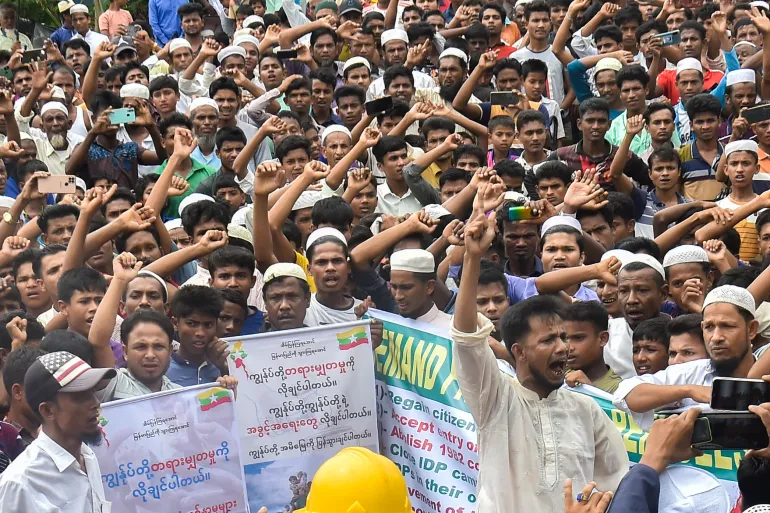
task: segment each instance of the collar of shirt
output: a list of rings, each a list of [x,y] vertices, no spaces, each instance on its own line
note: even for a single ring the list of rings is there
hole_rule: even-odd
[[[541,259],[536,256],[534,256],[535,261],[532,273],[528,277],[537,277],[543,275],[544,271]],[[504,269],[505,273],[510,275],[515,276],[510,270],[510,260],[507,260],[505,264]]]
[[[661,208],[665,208],[665,204],[659,200],[655,193],[655,189],[648,191],[648,200],[656,207]],[[681,204],[689,202],[678,192],[676,192],[677,203]]]
[[[435,319],[439,315],[439,311],[437,307],[434,303],[429,311],[415,319],[422,322],[429,323]]]
[[[715,170],[721,156],[724,150],[724,148],[722,144],[718,142],[717,147],[717,155],[713,162],[709,163],[702,157],[699,151],[696,141],[693,141],[691,150],[692,152],[693,159],[698,159],[705,163],[711,167]]]
[[[588,159],[595,162],[599,162],[605,160],[610,154],[612,152],[613,146],[612,144],[605,140],[603,142],[607,151],[600,157],[593,157],[586,154],[583,149],[583,140],[581,139],[575,146],[575,152],[576,154],[585,156]]]
[[[45,452],[49,455],[59,471],[62,472],[72,465],[73,463],[77,463],[76,458],[52,439],[42,430],[37,438],[37,445]],[[85,457],[87,453],[83,449],[84,445],[81,443],[81,454]]]
[[[177,364],[185,366],[194,368],[201,369],[212,364],[208,360],[204,360],[201,364],[197,365],[187,360],[182,357],[176,352],[172,352],[171,357]]]
[[[407,189],[407,192],[403,196],[399,196],[392,192],[386,182],[381,183],[383,184],[378,185],[377,189],[382,191],[382,196],[389,199],[396,200],[396,201],[405,199],[409,197],[413,196],[411,189]]]
[[[761,161],[770,158],[770,154],[766,153],[765,151],[760,148],[758,148],[758,160]]]

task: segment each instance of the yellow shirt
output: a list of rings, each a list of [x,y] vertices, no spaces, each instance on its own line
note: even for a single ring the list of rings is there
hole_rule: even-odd
[[[438,165],[434,162],[421,173],[421,177],[426,181],[432,186],[437,189],[439,189],[439,179],[442,171]]]
[[[315,293],[317,291],[314,282],[313,278],[309,271],[309,262],[307,258],[299,252],[295,252],[296,259],[295,263],[301,267],[306,274],[308,283],[311,293]]]

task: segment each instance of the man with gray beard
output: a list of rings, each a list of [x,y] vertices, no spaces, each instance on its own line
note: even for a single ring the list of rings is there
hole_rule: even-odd
[[[82,142],[84,138],[70,131],[69,109],[63,104],[55,99],[44,104],[40,111],[41,126],[42,130],[29,126],[35,113],[29,113],[25,116],[24,109],[25,103],[20,112],[16,110],[16,116],[20,131],[25,132],[31,136],[36,146],[38,159],[45,163],[50,173],[54,175],[65,175],[65,167],[76,145]],[[42,90],[33,87],[30,96],[38,96]]]
[[[198,145],[191,155],[193,159],[210,167],[216,169],[221,168],[221,161],[215,150],[215,142],[219,121],[219,109],[216,102],[208,98],[198,98],[191,103],[190,110],[190,116],[193,126],[193,133],[198,141]]]

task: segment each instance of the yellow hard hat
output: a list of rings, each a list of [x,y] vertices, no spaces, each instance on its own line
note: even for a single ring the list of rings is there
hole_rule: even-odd
[[[312,479],[310,491],[305,508],[299,510],[295,513],[412,513],[406,483],[397,466],[388,459],[365,448],[359,447],[351,447],[342,450],[323,464]]]

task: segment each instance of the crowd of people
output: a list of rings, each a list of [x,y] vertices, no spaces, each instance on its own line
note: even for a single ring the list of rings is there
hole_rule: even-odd
[[[98,18],[87,4],[59,1],[60,26],[43,42],[18,31],[16,6],[0,4],[0,419],[0,512],[109,512],[96,459],[87,443],[99,443],[99,404],[212,381],[234,390],[238,381],[228,375],[226,338],[355,321],[375,308],[431,325],[452,340],[455,374],[478,429],[480,464],[478,509],[483,512],[594,512],[658,511],[659,475],[668,464],[693,457],[690,438],[698,411],[708,408],[715,377],[770,379],[770,103],[769,7],[768,2],[626,0],[610,3],[587,0],[380,0],[364,5],[358,0],[252,0],[150,1],[148,20],[126,11],[126,0],[114,0]],[[749,453],[740,461],[738,511],[770,511],[770,448]],[[621,434],[593,399],[573,391],[590,386],[612,395],[613,404],[650,432],[645,457],[631,469]],[[655,411],[684,407],[688,413],[655,422]],[[770,430],[770,404],[749,407]],[[370,320],[374,346],[383,340],[382,322]]]

